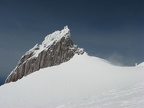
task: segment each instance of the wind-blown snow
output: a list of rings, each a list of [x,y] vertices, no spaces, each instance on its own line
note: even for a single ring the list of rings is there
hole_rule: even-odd
[[[144,66],[144,62],[141,63],[136,66]]]
[[[6,84],[0,87],[0,108],[143,108],[144,106],[144,66],[128,67],[124,67],[114,66],[110,64],[104,60],[96,57],[90,57],[85,53],[82,55],[75,55],[70,61],[63,63],[59,66],[55,66],[42,69],[16,82],[12,83]]]

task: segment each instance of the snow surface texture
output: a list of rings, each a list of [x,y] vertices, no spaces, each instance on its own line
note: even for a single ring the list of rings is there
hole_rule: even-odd
[[[33,73],[26,77],[16,82],[12,82],[4,85],[0,87],[0,108],[144,108],[144,66],[124,67],[114,66],[102,59],[95,57],[88,56],[85,52],[83,55],[75,55],[70,61],[63,63],[59,66],[55,66],[42,69],[37,72]]]

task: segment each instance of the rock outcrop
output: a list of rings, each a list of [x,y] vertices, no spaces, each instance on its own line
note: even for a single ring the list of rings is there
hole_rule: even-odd
[[[18,63],[16,67],[10,74],[7,78],[5,82],[7,83],[12,82],[14,82],[21,78],[30,74],[42,68],[58,65],[69,60],[76,54],[83,54],[84,52],[84,50],[80,48],[72,42],[70,34],[70,31],[66,25],[63,30],[59,31],[57,31],[45,37],[45,39],[42,43],[41,45],[36,44],[34,47],[27,52],[22,57]]]

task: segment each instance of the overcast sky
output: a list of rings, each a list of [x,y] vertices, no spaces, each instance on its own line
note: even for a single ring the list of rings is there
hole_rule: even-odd
[[[57,30],[61,30],[65,25],[69,26],[74,43],[85,49],[88,54],[97,56],[108,60],[118,65],[125,65],[131,66],[137,63],[144,62],[144,0],[81,0],[0,0],[0,82],[2,82],[6,77],[15,67],[18,61],[23,54],[31,48],[37,43],[41,43],[45,37],[47,35]]]

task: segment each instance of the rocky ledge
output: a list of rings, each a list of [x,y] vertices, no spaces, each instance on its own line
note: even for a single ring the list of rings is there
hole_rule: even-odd
[[[49,67],[53,66],[58,65],[69,60],[76,54],[80,55],[84,53],[84,50],[80,48],[72,42],[71,38],[70,31],[66,25],[63,30],[59,31],[55,31],[55,32],[45,37],[45,40],[39,45],[37,44],[31,49],[22,56],[18,63],[16,67],[10,74],[7,78],[5,82],[5,83],[14,82],[18,80],[19,79],[23,78],[23,77],[28,75],[42,68]]]

